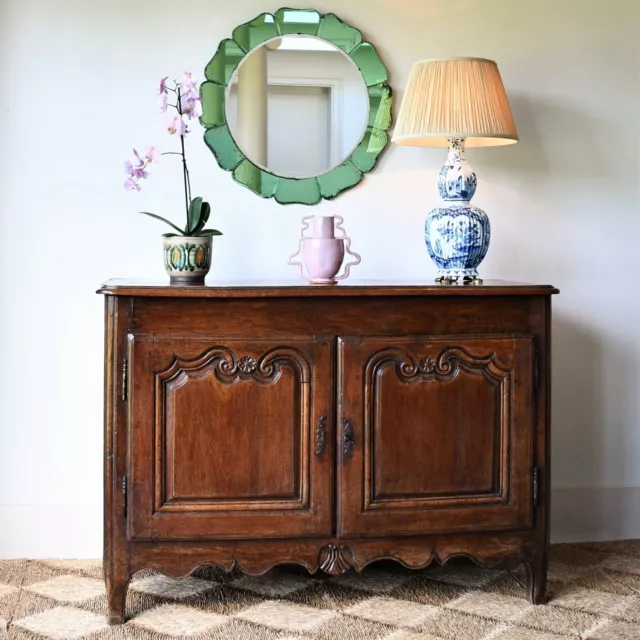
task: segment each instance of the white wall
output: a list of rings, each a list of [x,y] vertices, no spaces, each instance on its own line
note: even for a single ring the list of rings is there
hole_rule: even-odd
[[[133,145],[171,145],[156,114],[155,83],[161,75],[200,70],[234,27],[268,8],[262,0],[192,0],[186,13],[168,0],[2,0],[0,7],[0,219],[3,248],[0,254],[0,556],[97,556],[101,553],[102,341],[102,299],[92,293],[106,277],[164,277],[160,249],[160,225],[135,213],[141,208],[181,217],[179,167],[169,158],[138,195],[124,192],[121,165]],[[491,214],[493,243],[482,269],[484,276],[554,284],[563,291],[554,301],[553,474],[556,499],[553,528],[555,538],[640,537],[640,305],[638,292],[640,201],[639,3],[633,0],[363,0],[316,0],[315,7],[357,25],[376,46],[389,68],[398,99],[414,59],[468,54],[498,60],[521,137],[521,144],[469,153],[481,179],[475,202]],[[357,277],[431,278],[435,270],[424,249],[422,226],[427,211],[439,202],[434,180],[443,158],[441,150],[392,148],[360,187],[314,211],[341,214],[363,260]],[[300,218],[310,210],[261,200],[220,170],[199,138],[190,142],[194,191],[212,201],[214,221],[226,234],[217,241],[213,277],[294,277],[285,260],[295,247]]]

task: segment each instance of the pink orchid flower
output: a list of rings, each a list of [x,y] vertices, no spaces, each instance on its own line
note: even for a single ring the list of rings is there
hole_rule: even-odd
[[[191,98],[191,94],[188,92],[186,92],[181,94],[179,103],[180,109],[183,115],[187,114],[190,107]]]
[[[202,115],[202,99],[199,95],[198,97],[194,99],[194,104],[193,109],[194,117],[201,117]]]
[[[124,162],[124,167],[128,177],[124,184],[125,188],[130,191],[140,191],[141,187],[138,181],[149,178],[149,174],[146,169],[149,164],[160,160],[161,154],[159,150],[152,146],[147,148],[142,156],[135,148],[133,151],[133,158]]]
[[[134,168],[131,177],[137,180],[143,179],[147,179],[149,177],[149,173],[143,168]]]
[[[155,162],[159,162],[161,158],[161,153],[155,146],[149,146],[145,151],[144,157],[148,163]]]
[[[180,136],[184,136],[188,131],[185,123],[181,115],[178,114],[170,117],[167,123],[167,128],[168,132],[172,135],[176,134]]]
[[[182,114],[186,116],[189,120],[201,116],[201,98],[197,94],[189,93],[182,96],[180,103]]]
[[[197,81],[193,76],[191,72],[184,72],[183,79],[181,83],[181,87],[185,92],[196,91]]]
[[[132,158],[131,163],[134,168],[139,168],[144,166],[145,165],[145,161],[141,158],[137,150],[133,148],[133,153],[134,157]]]
[[[158,100],[161,112],[166,112],[167,108],[168,96],[168,88],[166,83],[168,79],[168,76],[160,79],[160,82],[158,92]]]
[[[161,112],[166,112],[169,106],[175,109],[178,113],[168,117],[166,127],[169,134],[183,137],[190,132],[187,122],[202,115],[202,100],[199,95],[198,82],[191,72],[184,72],[181,82],[175,81],[175,88],[168,87],[167,83],[169,76],[160,78],[158,89],[158,100]],[[149,165],[160,161],[162,153],[155,147],[151,146],[146,148],[143,154],[134,148],[132,158],[124,162],[124,167],[127,178],[124,184],[125,188],[130,191],[141,191],[141,181],[150,177],[147,169]],[[170,91],[177,93],[179,98],[178,103],[169,105],[168,96]],[[186,161],[183,148],[182,155],[186,167]]]

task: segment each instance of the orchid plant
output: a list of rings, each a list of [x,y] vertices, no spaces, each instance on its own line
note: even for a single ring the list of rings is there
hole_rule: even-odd
[[[161,79],[159,84],[158,97],[161,112],[166,114],[169,108],[175,109],[176,113],[169,113],[166,124],[167,133],[180,137],[180,152],[172,151],[162,153],[155,147],[148,147],[143,153],[133,150],[133,157],[124,164],[127,178],[123,186],[130,191],[141,191],[141,180],[146,180],[150,175],[148,169],[150,165],[158,163],[162,155],[176,155],[181,156],[183,171],[186,218],[186,226],[182,229],[168,220],[156,214],[144,211],[140,213],[162,221],[171,226],[177,233],[170,232],[162,235],[166,237],[185,236],[214,236],[223,235],[220,231],[205,227],[211,212],[210,204],[199,197],[192,198],[190,180],[185,151],[185,137],[190,133],[189,122],[201,116],[201,98],[199,94],[198,84],[190,72],[185,72],[181,81],[173,80],[173,87],[168,84],[168,76]],[[175,98],[175,104],[170,103],[171,93]]]

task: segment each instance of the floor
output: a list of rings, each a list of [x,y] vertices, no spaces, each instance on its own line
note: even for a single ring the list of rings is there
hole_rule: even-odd
[[[376,565],[361,575],[350,573],[340,577],[319,579],[295,568],[280,569],[258,578],[224,573],[212,567],[201,568],[188,578],[175,581],[151,572],[138,573],[129,590],[126,625],[109,628],[105,621],[105,597],[99,560],[24,560],[0,561],[0,638],[27,640],[170,640],[184,636],[193,640],[291,640],[295,638],[326,640],[562,640],[588,638],[595,640],[640,640],[640,541],[553,546],[550,570],[550,602],[535,608],[524,599],[524,573],[481,569],[466,562],[411,572],[393,563]]]

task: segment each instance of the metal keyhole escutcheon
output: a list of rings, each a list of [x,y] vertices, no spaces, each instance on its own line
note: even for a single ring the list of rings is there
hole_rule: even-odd
[[[342,448],[343,460],[349,460],[352,455],[355,442],[354,437],[354,431],[352,421],[345,419],[343,421],[343,435]]]

